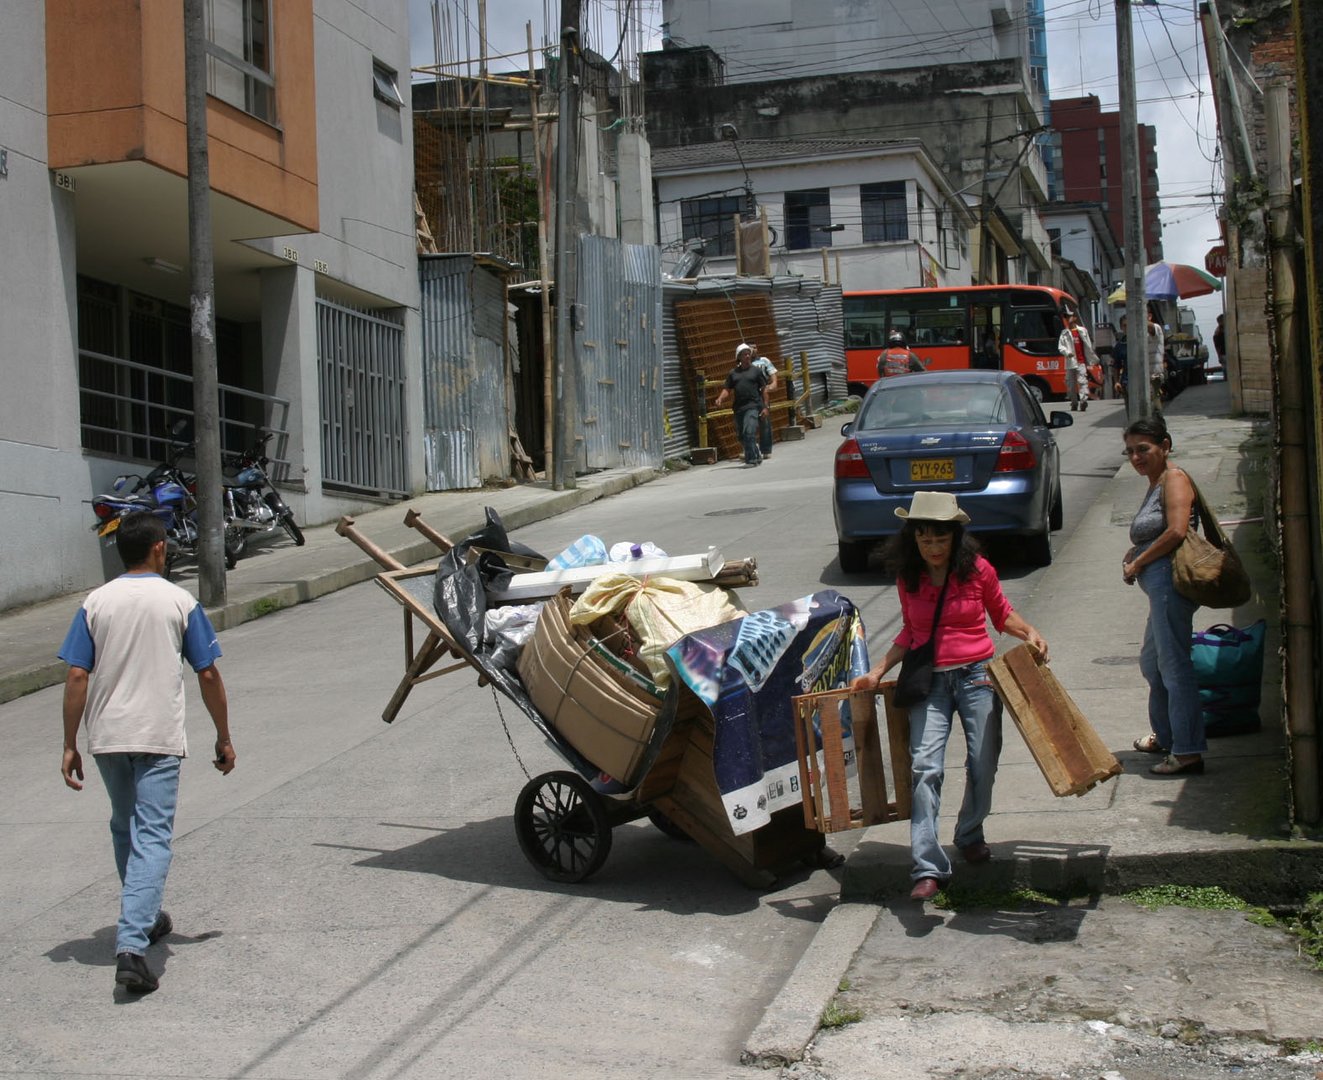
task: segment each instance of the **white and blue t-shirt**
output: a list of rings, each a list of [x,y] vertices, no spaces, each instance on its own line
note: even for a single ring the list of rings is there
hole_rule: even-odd
[[[182,662],[186,659],[196,672],[210,667],[221,655],[215,632],[203,608],[189,593],[152,572],[124,574],[89,594],[73,621],[58,654],[68,664],[91,672],[84,715],[90,753],[150,753],[186,756]]]

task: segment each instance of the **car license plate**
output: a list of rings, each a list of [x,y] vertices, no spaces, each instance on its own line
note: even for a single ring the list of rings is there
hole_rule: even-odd
[[[955,480],[954,459],[916,459],[910,461],[910,477],[912,482],[941,481],[951,481]]]

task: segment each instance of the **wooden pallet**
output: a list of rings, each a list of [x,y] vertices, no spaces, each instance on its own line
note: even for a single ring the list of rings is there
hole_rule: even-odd
[[[895,798],[889,796],[875,695],[869,691],[834,690],[792,697],[805,826],[825,834],[910,818],[911,802],[908,710],[895,707],[890,700],[894,682],[886,682],[879,688],[878,696],[882,696]],[[848,699],[850,703],[860,806],[852,805],[844,746],[840,704]],[[820,733],[822,752],[816,752]]]
[[[1108,749],[1047,666],[1039,662],[1035,652],[1029,645],[1020,645],[988,664],[988,670],[998,693],[1055,795],[1082,795],[1098,783],[1123,772],[1123,766]]]

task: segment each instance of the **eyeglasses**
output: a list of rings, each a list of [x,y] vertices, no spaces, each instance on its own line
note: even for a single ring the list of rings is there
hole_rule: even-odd
[[[920,543],[927,543],[932,544],[948,542],[953,539],[953,534],[949,532],[916,532],[916,540]]]

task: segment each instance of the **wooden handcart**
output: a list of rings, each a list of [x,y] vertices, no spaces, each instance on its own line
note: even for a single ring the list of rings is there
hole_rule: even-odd
[[[713,762],[715,722],[703,703],[677,680],[669,689],[638,778],[631,790],[606,795],[587,778],[595,771],[543,718],[538,726],[552,748],[575,769],[555,770],[528,779],[515,802],[514,822],[518,843],[529,862],[550,880],[571,883],[584,881],[601,868],[609,853],[614,827],[646,817],[668,834],[693,840],[749,887],[767,888],[794,865],[836,862],[821,833],[806,827],[798,805],[775,812],[767,825],[738,836],[732,830],[717,786]],[[483,662],[449,631],[434,609],[432,593],[437,565],[408,569],[357,531],[353,519],[345,516],[335,530],[358,545],[384,568],[374,580],[404,608],[405,672],[383,711],[383,720],[393,722],[413,686],[467,666],[477,672],[479,685],[492,685],[494,691],[506,689],[485,668]],[[714,581],[731,587],[756,583],[756,563],[749,559],[729,564]],[[405,523],[429,538],[444,555],[455,546],[447,537],[430,529],[414,510],[407,511]],[[427,631],[420,645],[415,646],[415,619]],[[530,562],[518,569],[536,571],[542,567]]]

